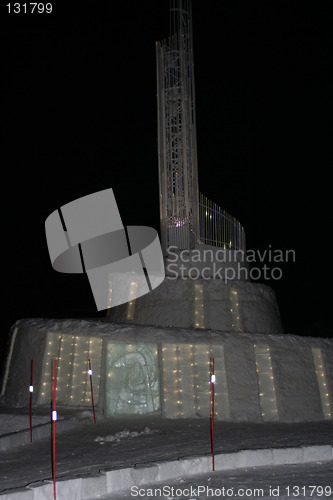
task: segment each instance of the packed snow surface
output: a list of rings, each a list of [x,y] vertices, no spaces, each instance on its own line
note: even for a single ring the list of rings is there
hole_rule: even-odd
[[[80,478],[97,478],[107,471],[112,471],[117,487],[129,488],[125,480],[120,484],[122,471],[129,468],[139,475],[144,468],[144,477],[158,464],[164,467],[171,478],[178,478],[183,462],[188,461],[187,474],[194,473],[195,469],[190,465],[197,463],[199,472],[202,463],[211,464],[210,419],[194,419],[172,420],[149,416],[136,416],[116,419],[112,418],[98,421],[94,424],[92,418],[89,424],[78,426],[73,430],[56,433],[56,478],[59,491],[63,482]],[[295,455],[298,448],[300,457],[304,455],[301,447],[313,445],[325,445],[332,457],[333,422],[301,423],[294,424],[278,423],[237,423],[215,422],[215,453],[223,458],[223,454],[252,450],[260,450],[260,460],[271,455],[271,449],[281,450],[290,464]],[[45,484],[49,487],[52,483],[51,440],[51,424],[48,438],[34,439],[33,443],[22,444],[0,453],[0,494],[13,493],[28,487],[35,487]],[[96,487],[90,495],[83,498],[93,498],[100,494],[106,494]],[[321,460],[318,451],[314,448],[312,461]],[[293,448],[293,456],[289,455],[287,450]],[[230,462],[230,468],[236,467]]]
[[[94,497],[105,500],[117,500],[138,498],[143,499],[157,498],[167,500],[203,500],[215,498],[239,498],[271,500],[275,498],[282,500],[289,500],[297,497],[303,500],[313,500],[333,498],[333,468],[332,463],[310,463],[312,464],[289,465],[269,467],[252,467],[229,471],[224,471],[177,478],[173,480],[136,486],[111,495]]]
[[[11,414],[0,414],[0,436],[14,432],[17,432],[29,428],[29,418],[27,415]],[[45,424],[50,420],[48,415],[38,415],[34,417],[34,425]]]

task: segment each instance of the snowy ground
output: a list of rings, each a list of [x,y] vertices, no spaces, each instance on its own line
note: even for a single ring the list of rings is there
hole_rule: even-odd
[[[178,478],[175,480],[132,487],[132,489],[124,490],[121,493],[94,498],[115,500],[140,498],[141,499],[159,498],[163,500],[180,499],[197,499],[226,498],[271,499],[276,498],[280,499],[301,498],[305,500],[311,500],[333,498],[333,466],[331,461],[330,463],[292,465],[282,466],[254,468],[246,468]]]
[[[27,415],[17,414],[0,414],[0,436],[7,435],[11,433],[20,431],[26,429],[29,422]],[[49,422],[49,415],[38,415],[34,417],[34,425],[38,425],[43,424]]]
[[[112,482],[123,481],[120,471],[134,467],[139,475],[142,470],[153,471],[156,465],[176,460],[175,471],[167,471],[169,485],[195,484],[202,480],[204,484],[232,484],[235,488],[238,483],[258,487],[263,483],[284,486],[285,480],[279,480],[287,474],[280,468],[267,470],[265,476],[262,468],[250,471],[214,472],[214,477],[210,474],[203,477],[196,475],[200,472],[209,470],[210,459],[210,421],[201,419],[169,420],[158,417],[142,416],[132,418],[99,420],[95,425],[90,418],[90,423],[57,433],[56,448],[56,466],[57,488],[72,479],[101,477],[105,471],[114,471]],[[215,426],[215,451],[216,455],[240,452],[240,450],[262,450],[260,458],[265,460],[265,450],[293,448],[296,459],[295,449],[300,450],[299,457],[303,456],[301,452],[303,446],[322,445],[333,445],[333,422],[327,422],[291,424],[271,423],[258,424],[217,422]],[[51,498],[52,465],[51,460],[51,437],[49,431],[46,438],[34,439],[33,443],[20,444],[0,453],[0,496],[12,493],[8,498],[19,499],[19,491],[32,487],[35,495],[28,498]],[[288,466],[287,472],[295,471],[291,486],[311,486],[314,479],[322,486],[333,486],[329,473],[333,476],[332,461],[327,465],[317,465]],[[96,487],[87,496],[59,495],[56,498],[96,498],[106,492],[99,488],[96,481]],[[36,496],[37,486],[46,485],[50,488],[45,496]],[[178,477],[182,470],[194,474],[185,484]],[[256,464],[248,454],[247,460],[243,461],[243,468]],[[198,464],[206,463],[206,470],[200,466],[191,467],[191,459]],[[318,462],[321,457],[314,453],[313,461]],[[146,489],[149,482],[149,473],[144,480]],[[311,481],[303,483],[309,472]],[[310,497],[308,498],[325,498],[324,494]],[[121,486],[128,488],[128,483],[124,480]],[[186,498],[206,498],[201,495]],[[168,498],[184,498],[187,496],[174,496]],[[153,482],[161,478],[151,476]],[[130,491],[125,494],[134,499]],[[332,449],[328,446],[330,455],[332,459]],[[51,425],[47,424],[45,428],[51,430]],[[29,418],[25,415],[26,420],[28,428]],[[137,498],[152,498],[148,495]],[[7,415],[7,422],[13,420]],[[18,435],[23,435],[22,431],[14,434]],[[301,493],[299,498],[307,498]],[[83,415],[87,420],[87,411]],[[190,464],[184,469],[184,463]],[[122,494],[120,498],[128,498]],[[4,428],[2,434],[6,434]]]

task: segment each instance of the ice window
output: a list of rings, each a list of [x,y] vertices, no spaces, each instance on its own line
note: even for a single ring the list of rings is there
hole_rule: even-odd
[[[270,349],[268,345],[258,344],[254,346],[255,359],[256,365],[256,369],[258,380],[259,394],[262,417],[264,421],[271,421],[278,420],[278,414],[275,391],[273,371],[271,361]]]
[[[318,384],[320,394],[323,413],[325,419],[331,419],[332,415],[330,399],[327,381],[326,371],[325,369],[324,362],[322,354],[321,349],[316,348],[312,348],[312,352],[314,360],[315,367]]]
[[[107,354],[106,407],[106,411],[109,416],[124,414],[141,414],[157,412],[160,408],[160,398],[158,360],[158,354],[157,345],[153,344],[117,344],[109,343],[107,347]]]

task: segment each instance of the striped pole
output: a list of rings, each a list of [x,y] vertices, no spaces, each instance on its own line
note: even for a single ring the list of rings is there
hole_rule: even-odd
[[[56,500],[56,481],[55,460],[55,449],[56,427],[57,414],[56,407],[56,360],[54,360],[54,392],[53,409],[52,413],[53,429],[53,440],[52,453],[53,477],[54,499],[55,500]]]
[[[30,409],[29,413],[30,417],[30,442],[32,442],[32,397],[34,388],[33,387],[33,358],[31,361],[30,386],[29,385],[30,398]]]
[[[89,368],[88,373],[90,377],[91,395],[92,405],[93,413],[94,423],[96,423],[95,410],[94,404],[93,391],[92,376],[91,361],[89,357]]]
[[[215,392],[214,387],[216,379],[215,372],[215,367],[214,358],[212,358],[212,368],[211,379],[211,383],[212,399],[211,397],[212,405],[212,416],[211,423],[212,449],[212,469],[214,472],[215,468],[214,449],[214,413],[215,415],[214,402]]]

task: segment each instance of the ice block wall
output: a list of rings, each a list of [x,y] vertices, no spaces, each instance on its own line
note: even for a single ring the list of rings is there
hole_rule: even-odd
[[[211,359],[215,359],[215,417],[220,420],[261,422],[270,421],[293,422],[324,420],[332,420],[333,372],[333,341],[329,339],[300,337],[295,335],[259,334],[240,332],[222,332],[200,329],[163,328],[148,326],[116,324],[97,320],[35,320],[20,320],[13,327],[13,340],[6,364],[7,368],[2,383],[3,393],[1,402],[7,406],[27,407],[29,403],[30,363],[34,358],[34,405],[49,406],[52,396],[53,384],[52,361],[57,359],[57,402],[60,413],[62,407],[91,408],[91,400],[88,361],[92,363],[95,405],[107,416],[119,418],[124,415],[157,414],[169,418],[211,417]]]

